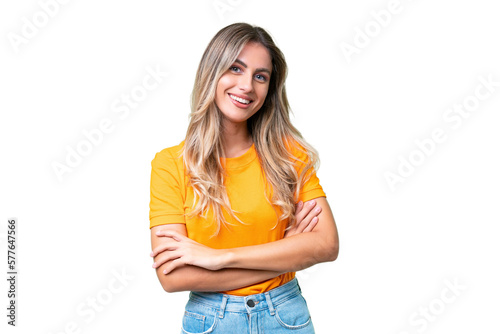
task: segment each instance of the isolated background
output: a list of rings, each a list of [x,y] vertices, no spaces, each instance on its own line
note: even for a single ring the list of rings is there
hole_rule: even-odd
[[[164,293],[151,266],[148,211],[151,161],[158,150],[178,144],[184,137],[188,121],[189,98],[197,65],[209,40],[221,28],[233,22],[244,21],[267,28],[285,55],[289,66],[287,87],[296,125],[308,141],[318,149],[322,163],[318,173],[339,227],[341,249],[337,262],[318,265],[298,275],[318,333],[498,333],[500,304],[498,261],[500,162],[498,158],[500,86],[455,129],[443,120],[446,110],[474,95],[480,76],[500,81],[499,19],[493,2],[487,0],[461,1],[400,0],[400,12],[348,61],[340,47],[342,42],[353,45],[358,28],[362,30],[375,19],[369,12],[386,9],[391,1],[264,1],[260,0],[182,1],[67,1],[30,40],[16,49],[7,37],[21,32],[26,19],[32,21],[46,1],[25,0],[0,4],[1,53],[0,72],[0,135],[1,155],[0,250],[5,255],[7,218],[18,217],[18,328],[7,326],[3,305],[1,329],[13,333],[178,333],[187,293]],[[74,149],[86,138],[82,133],[96,128],[103,119],[112,120],[114,127],[81,163],[59,181],[51,165],[55,162],[64,163],[69,147]],[[430,138],[434,128],[442,128],[448,137],[405,179],[392,190],[383,173],[397,172],[401,157],[407,158],[418,148],[414,141]],[[170,73],[161,84],[123,118],[112,110],[112,104],[141,84],[149,66]],[[452,302],[442,302],[448,281],[462,285]],[[0,280],[1,304],[7,306],[6,279]],[[129,277],[121,285],[113,280],[118,271]],[[99,312],[90,308],[92,298],[97,300]],[[227,5],[221,16],[215,8]],[[120,290],[110,293],[109,282]]]

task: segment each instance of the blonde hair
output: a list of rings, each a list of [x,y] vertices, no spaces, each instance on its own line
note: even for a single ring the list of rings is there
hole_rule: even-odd
[[[289,117],[290,109],[285,88],[285,81],[287,74],[287,66],[283,55],[270,36],[264,29],[244,23],[234,23],[220,30],[209,43],[199,64],[191,97],[191,113],[182,154],[190,184],[194,191],[193,209],[188,216],[200,215],[204,218],[211,207],[217,227],[215,234],[219,232],[221,224],[229,224],[223,216],[223,208],[234,218],[244,224],[231,208],[229,200],[224,184],[226,174],[220,158],[224,156],[221,132],[222,124],[222,115],[215,102],[215,93],[220,77],[230,68],[245,45],[249,42],[259,43],[268,49],[272,62],[272,71],[267,96],[260,110],[246,121],[267,183],[266,197],[276,210],[279,221],[289,219],[288,228],[295,223],[295,204],[298,200],[300,190],[311,174],[319,165],[319,159],[316,150],[305,141],[300,133],[292,124]],[[307,154],[308,161],[299,161],[292,154],[294,148]],[[282,211],[280,216],[277,211],[275,205]],[[294,166],[299,167],[299,174]]]

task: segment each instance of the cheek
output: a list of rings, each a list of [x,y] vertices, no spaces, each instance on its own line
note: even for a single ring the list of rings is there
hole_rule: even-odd
[[[221,100],[224,96],[224,91],[223,87],[219,84],[216,89],[215,100],[217,102]]]
[[[222,93],[231,86],[231,78],[227,75],[223,75],[219,80],[218,84],[217,85],[217,92],[222,92]]]
[[[268,93],[269,87],[269,85],[267,85],[258,88],[258,95],[262,103],[266,98]]]

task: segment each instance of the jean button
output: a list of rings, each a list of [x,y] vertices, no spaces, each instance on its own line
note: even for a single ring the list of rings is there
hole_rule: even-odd
[[[247,301],[247,305],[250,307],[254,307],[255,306],[255,302],[254,301],[250,299],[250,300]]]

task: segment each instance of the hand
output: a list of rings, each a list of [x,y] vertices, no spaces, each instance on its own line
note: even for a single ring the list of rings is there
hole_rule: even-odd
[[[175,231],[169,230],[161,230],[156,232],[157,237],[165,237],[169,239],[157,247],[149,255],[156,258],[152,268],[157,268],[167,262],[167,265],[163,273],[168,274],[176,268],[185,265],[192,265],[204,268],[210,270],[217,270],[222,268],[222,258],[223,254],[221,250],[211,248],[196,242],[181,234]]]
[[[300,233],[312,231],[319,221],[318,215],[320,214],[322,209],[319,205],[316,206],[316,200],[311,200],[305,203],[299,201],[296,205],[296,211],[295,215],[296,217],[296,221],[294,225],[290,229],[285,232],[284,238],[286,238]]]

